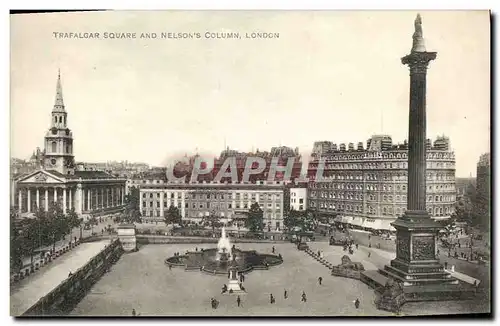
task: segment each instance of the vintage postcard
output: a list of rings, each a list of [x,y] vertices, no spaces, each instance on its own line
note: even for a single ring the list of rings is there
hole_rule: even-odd
[[[85,11],[77,12],[12,13],[10,17],[10,128],[10,312],[12,316],[118,316],[136,318],[151,316],[270,316],[351,317],[491,314],[490,152],[490,11]]]

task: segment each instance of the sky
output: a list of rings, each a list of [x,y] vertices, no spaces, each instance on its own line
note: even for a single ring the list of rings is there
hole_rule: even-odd
[[[129,160],[163,166],[175,156],[197,152],[218,155],[225,146],[242,151],[265,150],[281,145],[299,148],[301,153],[310,153],[314,141],[328,140],[335,143],[364,142],[374,134],[389,134],[396,143],[402,142],[408,135],[409,69],[401,64],[401,58],[410,52],[416,12],[407,11],[151,11],[35,14],[11,16],[11,157],[27,159],[37,147],[43,148],[43,138],[50,126],[51,112],[54,103],[57,74],[60,69],[69,128],[73,131],[76,161],[97,162]],[[421,13],[427,51],[437,51],[437,59],[430,63],[427,79],[427,137],[433,139],[443,134],[449,137],[456,156],[456,177],[475,176],[478,156],[490,150],[490,24],[488,11],[425,11]],[[53,33],[100,33],[100,37],[92,39],[56,38]],[[160,37],[162,33],[201,33],[200,39],[168,39]],[[213,33],[240,32],[241,39],[205,39],[205,32]],[[280,33],[278,39],[247,39],[252,32]],[[115,39],[103,38],[105,33],[137,33],[135,38]],[[140,33],[157,33],[157,39],[140,39]]]

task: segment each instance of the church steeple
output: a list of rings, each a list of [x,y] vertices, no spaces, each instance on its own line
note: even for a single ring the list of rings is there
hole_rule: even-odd
[[[55,103],[53,108],[53,112],[65,112],[64,105],[62,90],[61,79],[60,68],[58,71],[58,77],[56,87],[56,94]]]
[[[51,170],[55,170],[64,174],[74,174],[73,142],[72,131],[67,126],[67,113],[64,105],[62,92],[61,77],[59,70],[56,87],[56,95],[55,102],[51,114],[51,125],[45,137],[45,147],[44,164],[46,169]]]

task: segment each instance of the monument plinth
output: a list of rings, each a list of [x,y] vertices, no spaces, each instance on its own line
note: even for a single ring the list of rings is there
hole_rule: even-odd
[[[125,252],[137,251],[136,229],[136,228],[134,224],[122,224],[117,227],[117,231],[119,240],[120,241]]]
[[[383,292],[383,299],[377,304],[379,309],[392,310],[397,306],[407,301],[448,300],[468,298],[473,292],[465,285],[460,284],[458,280],[445,271],[437,256],[437,238],[441,225],[431,218],[426,209],[426,77],[429,63],[437,57],[437,52],[427,52],[423,37],[421,17],[417,15],[411,53],[401,59],[402,64],[409,66],[410,70],[409,136],[408,145],[408,194],[407,211],[392,224],[396,231],[396,258],[379,271],[383,278],[366,272],[361,278],[366,282]],[[391,302],[390,297],[392,293],[399,293]],[[402,289],[405,298],[401,298],[400,291],[396,289]],[[387,284],[379,284],[385,280]]]
[[[229,279],[227,287],[227,292],[225,293],[232,294],[238,294],[245,293],[241,286],[241,282],[240,281],[239,282],[237,265],[235,264],[234,263],[234,259],[230,266],[228,271],[229,277]]]

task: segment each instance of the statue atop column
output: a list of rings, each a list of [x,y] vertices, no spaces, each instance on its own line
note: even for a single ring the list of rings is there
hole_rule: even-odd
[[[422,20],[420,14],[417,14],[417,16],[414,23],[415,29],[413,36],[413,44],[411,52],[426,52],[426,50],[423,36],[422,25]]]

